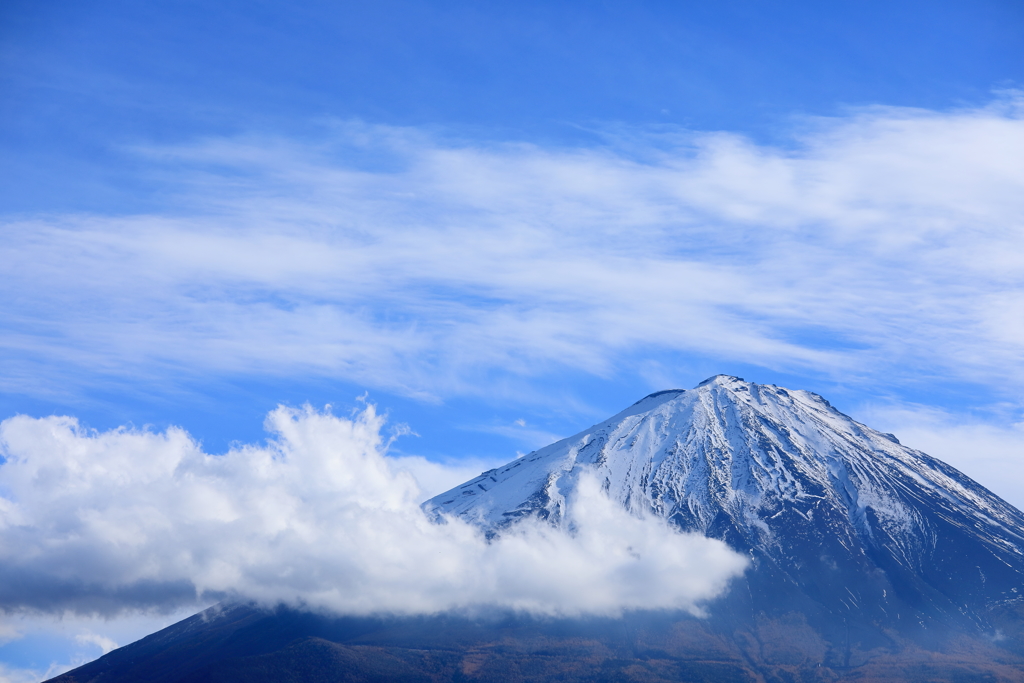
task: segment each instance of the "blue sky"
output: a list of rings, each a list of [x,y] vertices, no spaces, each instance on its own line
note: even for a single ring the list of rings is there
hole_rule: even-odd
[[[3,7],[4,203],[12,211],[136,211],[165,206],[168,197],[124,147],[266,131],[298,137],[316,136],[323,118],[356,119],[386,125],[429,127],[480,140],[528,140],[548,145],[595,144],[591,128],[609,124],[681,126],[697,130],[728,130],[786,143],[794,116],[843,114],[849,107],[880,104],[938,109],[987,102],[993,90],[1019,85],[1022,8],[1013,2],[870,2],[576,3],[394,2],[360,3],[125,2],[35,3],[14,0]]]
[[[1024,443],[1024,98],[1024,7],[1014,2],[665,3],[311,2],[11,2],[0,7],[0,257],[5,264],[0,307],[0,417],[67,415],[96,430],[181,427],[213,454],[265,439],[264,419],[276,406],[331,405],[343,416],[367,398],[388,414],[385,434],[412,431],[393,442],[392,454],[444,463],[456,474],[522,453],[597,422],[651,391],[693,385],[717,372],[821,393],[846,412],[958,466],[1019,506],[1024,503],[1024,476],[1015,475]],[[11,678],[97,653],[102,637],[124,644],[129,616],[72,634],[26,625],[0,649]]]

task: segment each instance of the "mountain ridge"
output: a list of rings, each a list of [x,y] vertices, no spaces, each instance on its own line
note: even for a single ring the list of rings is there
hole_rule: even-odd
[[[857,423],[815,393],[752,383],[729,375],[715,375],[693,389],[657,391],[601,423],[483,474],[424,503],[424,509],[437,518],[453,514],[497,532],[525,515],[561,524],[576,479],[584,470],[596,473],[608,495],[635,514],[660,516],[681,529],[720,539],[754,561],[747,582],[762,583],[761,591],[803,592],[800,601],[828,614],[870,623],[901,622],[900,628],[967,620],[980,632],[993,630],[983,614],[1001,601],[1019,602],[1024,591],[1024,514],[949,465],[900,443],[896,437]]]
[[[751,558],[748,571],[706,607],[706,616],[664,611],[630,612],[619,618],[538,619],[509,613],[478,617],[446,614],[417,617],[333,617],[284,608],[231,605],[195,616],[56,678],[62,683],[264,683],[284,681],[593,681],[701,681],[708,683],[1020,683],[1024,669],[1024,514],[952,467],[844,415],[818,395],[717,374],[690,390],[656,391],[599,424],[491,470],[422,504],[438,523],[456,515],[495,534],[529,515],[572,530],[573,487],[583,473],[597,476],[607,494],[637,516],[658,515],[679,529],[717,538]]]

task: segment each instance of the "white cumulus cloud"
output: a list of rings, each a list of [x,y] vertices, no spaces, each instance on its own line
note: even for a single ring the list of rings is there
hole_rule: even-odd
[[[617,614],[623,610],[671,608],[699,612],[701,602],[720,594],[746,566],[746,560],[715,540],[677,532],[661,520],[632,517],[602,494],[596,482],[584,482],[573,504],[572,532],[537,521],[525,522],[489,542],[478,528],[455,519],[433,524],[417,505],[422,496],[413,476],[386,453],[381,417],[369,405],[347,418],[311,409],[278,408],[267,417],[268,444],[238,446],[223,455],[209,455],[180,428],[159,433],[129,429],[98,432],[85,430],[71,417],[14,417],[0,423],[0,611],[113,614],[133,610],[170,609],[220,598],[250,599],[267,604],[283,603],[347,614],[393,613],[406,614],[492,606],[545,614]]]

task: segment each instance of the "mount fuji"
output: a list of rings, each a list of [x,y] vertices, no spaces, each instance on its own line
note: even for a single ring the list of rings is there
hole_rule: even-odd
[[[658,516],[680,530],[718,539],[750,559],[747,572],[707,606],[704,617],[664,611],[626,613],[622,618],[536,619],[520,615],[392,617],[337,617],[243,605],[226,606],[197,615],[54,679],[67,683],[263,681],[683,681],[769,683],[1024,682],[1024,514],[954,468],[842,414],[819,395],[718,375],[691,389],[653,393],[606,421],[485,473],[422,504],[425,512],[440,524],[454,516],[483,527],[492,538],[530,517],[573,531],[572,505],[581,481],[596,479],[607,495],[636,517]]]
[[[954,468],[852,420],[815,393],[753,383],[719,374],[692,389],[657,392],[591,428],[490,471],[425,503],[432,515],[454,515],[482,524],[495,533],[521,517],[533,515],[562,525],[577,480],[583,471],[596,474],[608,495],[635,514],[661,516],[680,529],[719,539],[751,558],[752,565],[726,612],[780,614],[797,611],[825,632],[867,627],[918,635],[953,628],[995,634],[992,611],[1024,600],[1024,514]]]

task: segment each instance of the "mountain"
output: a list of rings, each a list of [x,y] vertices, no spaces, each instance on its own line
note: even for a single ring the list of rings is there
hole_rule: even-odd
[[[834,660],[839,650],[797,620],[757,620],[725,628],[717,619],[699,619],[685,614],[633,613],[619,619],[537,620],[507,614],[472,620],[448,615],[400,619],[334,618],[286,609],[265,610],[237,605],[210,609],[53,679],[54,683],[445,683],[523,683],[527,682],[596,683],[1016,683],[1024,680],[1024,657],[985,640],[955,639],[938,648],[925,648],[908,641],[863,653],[847,664]]]
[[[753,565],[725,611],[737,616],[761,613],[778,616],[797,611],[823,632],[839,638],[851,627],[866,637],[892,631],[919,638],[951,630],[996,635],[993,613],[1024,598],[1024,514],[957,470],[847,417],[817,394],[752,383],[720,374],[692,389],[657,392],[591,428],[490,471],[425,503],[426,510],[477,520],[496,532],[520,517],[534,515],[560,524],[581,471],[596,472],[608,494],[634,513],[661,516],[679,528],[723,540],[734,549],[749,555]]]
[[[197,615],[55,679],[64,683],[184,683],[244,681],[683,681],[768,683],[883,682],[1010,683],[1024,680],[1024,515],[955,469],[843,415],[819,395],[719,375],[691,389],[654,393],[600,424],[488,472],[423,504],[436,519],[456,514],[497,534],[516,520],[531,515],[557,525],[569,525],[567,509],[582,474],[596,475],[608,494],[635,515],[658,515],[680,529],[720,539],[752,560],[749,570],[699,618],[680,612],[631,613],[620,619],[536,619],[504,613],[481,618],[442,615],[414,618],[340,618],[235,605]]]

